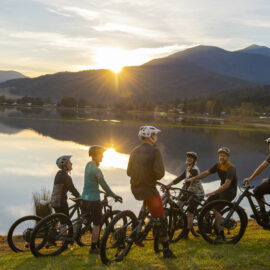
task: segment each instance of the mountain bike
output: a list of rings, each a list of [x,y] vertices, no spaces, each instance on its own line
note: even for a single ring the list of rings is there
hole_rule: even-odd
[[[31,235],[30,244],[30,249],[33,255],[37,257],[46,256],[53,256],[61,254],[65,250],[66,250],[69,244],[73,245],[76,242],[80,246],[89,246],[91,241],[92,225],[92,217],[88,213],[84,214],[81,213],[80,206],[81,199],[71,199],[76,203],[69,217],[61,213],[56,213],[46,217],[43,219],[35,226]],[[99,192],[104,194],[104,199],[102,200],[103,212],[102,223],[100,233],[102,234],[105,229],[112,219],[120,210],[112,210],[112,205],[110,204],[108,198],[110,196],[101,191]],[[73,216],[76,211],[77,215],[74,219]]]
[[[243,236],[245,232],[246,228],[248,224],[248,217],[244,209],[240,205],[240,204],[244,198],[247,198],[254,215],[255,219],[259,225],[270,229],[269,224],[263,219],[261,213],[260,215],[259,207],[255,205],[252,198],[255,198],[254,194],[250,190],[254,187],[249,185],[245,185],[239,188],[242,194],[239,197],[236,202],[232,202],[223,200],[218,200],[211,202],[204,207],[201,212],[199,216],[198,224],[200,232],[204,239],[211,244],[220,243],[217,241],[217,237],[222,231],[222,243],[227,244],[236,244]],[[270,206],[265,201],[264,204]],[[210,215],[213,219],[208,219]]]
[[[155,252],[159,252],[158,246],[159,242],[159,222],[154,218],[152,218],[144,204],[143,205],[137,218],[132,211],[127,210],[123,211],[116,215],[106,229],[100,243],[100,255],[101,259],[104,264],[109,264],[113,262],[119,262],[123,260],[125,256],[127,256],[134,242],[137,245],[142,243],[146,238],[151,230],[153,235],[154,245]],[[173,215],[174,211],[174,207],[169,209],[170,213],[171,221],[175,223],[178,219]],[[186,218],[184,213],[182,217],[184,220],[184,225],[180,225],[184,228],[186,227]],[[173,227],[177,229],[177,226]]]

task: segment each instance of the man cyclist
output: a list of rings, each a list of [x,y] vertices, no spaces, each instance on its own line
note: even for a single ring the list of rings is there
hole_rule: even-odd
[[[260,207],[261,214],[263,219],[267,222],[268,222],[268,218],[266,212],[264,201],[264,195],[266,194],[270,194],[270,178],[264,178],[261,184],[254,189],[254,193],[255,197],[257,200]],[[246,183],[250,183],[254,178],[262,173],[270,164],[270,153],[266,158],[255,170],[249,177],[244,179],[243,182]],[[265,140],[265,142],[268,146],[270,151],[270,136],[269,138]]]
[[[185,180],[185,182],[189,182],[191,183],[197,180],[202,179],[212,174],[216,173],[220,176],[221,183],[220,187],[216,190],[210,193],[206,194],[207,199],[205,203],[206,204],[212,201],[217,200],[223,200],[232,201],[236,197],[237,193],[237,180],[236,169],[233,165],[229,160],[230,154],[230,149],[227,147],[222,147],[218,149],[218,162],[211,168],[194,177]],[[218,243],[222,243],[225,239],[223,228],[218,225],[218,230],[219,232],[216,241]],[[215,214],[218,224],[220,224],[221,216],[217,210]]]
[[[72,193],[75,197],[80,197],[80,194],[74,186],[72,179],[69,173],[72,169],[71,156],[69,155],[59,157],[56,161],[56,164],[60,170],[57,173],[55,177],[53,190],[51,198],[51,204],[54,209],[56,213],[63,213],[68,216],[69,216],[69,212],[67,200],[67,193],[68,191]]]
[[[84,182],[84,186],[82,196],[82,210],[83,214],[88,213],[91,215],[93,222],[92,241],[90,251],[89,249],[90,254],[99,254],[98,243],[99,234],[102,217],[102,205],[100,199],[99,184],[107,194],[119,201],[122,202],[122,198],[114,193],[107,184],[105,180],[99,165],[103,158],[103,154],[107,149],[99,145],[95,145],[89,148],[89,156],[93,159],[87,163],[85,170]]]
[[[162,178],[165,172],[161,154],[158,148],[156,148],[157,138],[157,134],[161,131],[153,126],[142,126],[139,131],[138,136],[143,143],[135,148],[131,153],[129,160],[127,171],[127,175],[131,177],[130,181],[131,185],[131,190],[136,200],[144,200],[144,205],[148,208],[152,217],[155,218],[160,229],[161,240],[163,245],[163,254],[164,258],[175,258],[175,256],[169,248],[169,244],[167,232],[167,222],[164,211],[162,200],[156,188],[156,181]]]

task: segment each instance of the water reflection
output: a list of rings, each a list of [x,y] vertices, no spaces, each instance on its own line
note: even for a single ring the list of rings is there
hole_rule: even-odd
[[[100,144],[110,148],[105,152],[101,168],[107,181],[114,191],[124,197],[124,205],[117,204],[116,207],[120,209],[131,209],[137,212],[141,204],[131,196],[129,180],[126,174],[126,169],[130,151],[139,143],[137,135],[138,126],[119,125],[95,123],[85,123],[10,119],[0,119],[0,217],[0,234],[5,233],[12,222],[20,216],[32,213],[32,192],[38,191],[44,186],[51,191],[56,170],[55,160],[62,154],[71,154],[74,167],[71,175],[77,188],[81,193],[83,186],[83,177],[85,165],[89,159],[88,154],[88,145]],[[199,166],[201,171],[210,168],[216,161],[216,150],[221,145],[226,145],[232,149],[232,161],[236,167],[239,181],[248,175],[265,157],[267,150],[263,142],[264,138],[270,135],[263,133],[213,130],[205,129],[171,128],[163,127],[159,139],[159,145],[164,159],[166,170],[165,182],[169,182],[185,168],[185,152],[191,150],[199,153]],[[216,174],[205,180],[204,185],[206,192],[214,190],[219,184]],[[261,178],[270,174],[266,172]]]

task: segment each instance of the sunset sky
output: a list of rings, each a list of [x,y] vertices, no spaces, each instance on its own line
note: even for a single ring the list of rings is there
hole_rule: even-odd
[[[270,47],[270,0],[228,0],[224,1],[214,0],[190,0],[186,1],[178,0],[126,0],[79,0],[1,0],[0,17],[0,70],[16,70],[29,76],[33,76],[67,70],[72,71],[96,68],[107,68],[119,71],[124,65],[139,65],[152,59],[165,56],[177,51],[200,44],[218,46],[229,50],[233,50],[245,47],[254,43]]]

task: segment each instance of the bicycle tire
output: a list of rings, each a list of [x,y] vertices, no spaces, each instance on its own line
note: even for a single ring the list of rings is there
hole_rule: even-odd
[[[20,247],[15,244],[15,239],[13,239],[13,234],[17,226],[26,221],[34,221],[35,225],[42,219],[41,217],[33,215],[28,215],[30,216],[25,216],[15,221],[11,226],[8,232],[7,240],[8,242],[9,247],[15,252],[22,252],[29,251],[30,246],[30,242],[26,240],[25,242],[27,243],[28,247],[25,244],[26,250],[21,249]],[[34,227],[32,228],[28,228],[25,230],[29,230],[30,234],[33,231]],[[23,238],[25,237],[22,234]]]

